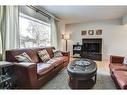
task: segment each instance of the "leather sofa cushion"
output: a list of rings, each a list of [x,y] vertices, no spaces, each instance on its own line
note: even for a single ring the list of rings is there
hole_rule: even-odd
[[[64,57],[58,57],[58,59],[64,61],[62,62],[67,62],[68,61],[68,57],[66,56],[62,56]],[[54,57],[54,59],[55,59],[55,58]]]
[[[61,57],[63,58],[64,62],[68,62],[68,57],[66,56]]]
[[[64,60],[60,58],[53,58],[51,59],[46,63],[54,65],[54,67],[56,67],[61,64],[63,64],[63,62]]]
[[[111,71],[122,70],[126,70],[127,72],[127,66],[122,64],[116,63],[115,64],[111,63],[109,66],[111,70]]]
[[[114,76],[115,76],[120,87],[120,88],[125,89],[127,89],[127,71],[116,71],[114,72]]]
[[[52,64],[42,63],[38,63],[37,66],[37,74],[40,76],[44,75],[52,70],[53,70],[54,66]]]

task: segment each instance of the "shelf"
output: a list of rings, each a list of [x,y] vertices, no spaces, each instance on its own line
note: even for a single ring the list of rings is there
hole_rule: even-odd
[[[80,54],[75,53],[74,55],[73,53],[73,57],[78,58],[82,57],[80,55]]]
[[[73,45],[73,58],[81,58],[82,46],[83,45]]]

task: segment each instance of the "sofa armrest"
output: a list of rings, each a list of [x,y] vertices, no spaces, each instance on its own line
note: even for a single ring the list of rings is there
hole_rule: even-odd
[[[70,56],[70,52],[62,52],[63,56]]]
[[[70,59],[70,52],[62,52],[63,56],[66,56],[68,58],[67,63],[69,63]]]
[[[21,88],[34,88],[35,86],[35,85],[37,78],[37,64],[33,63],[30,63],[24,62],[22,63],[14,63],[15,68],[16,82],[18,87]]]
[[[117,56],[111,55],[110,58],[110,63],[118,63],[122,64],[124,59],[125,58],[121,56]]]
[[[36,65],[36,63],[23,62],[19,62],[21,63],[14,63],[15,66],[18,66],[22,68],[29,68]]]

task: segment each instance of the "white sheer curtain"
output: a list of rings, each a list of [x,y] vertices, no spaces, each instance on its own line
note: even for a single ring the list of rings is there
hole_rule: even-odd
[[[2,52],[2,40],[1,36],[2,26],[3,14],[3,8],[4,7],[0,6],[0,55]]]
[[[18,26],[19,22],[19,17],[18,6],[7,6],[6,9],[6,19],[7,17],[6,21],[7,19],[6,24],[7,22],[6,31],[6,49],[11,49],[18,48],[19,44],[18,46],[19,43],[18,40],[19,40],[18,36],[19,38],[19,29],[18,28],[19,24]]]
[[[5,25],[6,19],[5,21],[6,17],[5,18],[6,14],[6,7],[4,6],[0,6],[0,32],[1,38],[0,36],[1,40],[0,38],[1,44],[1,52],[4,58],[4,52],[3,52],[5,47],[5,43],[4,45],[5,39],[6,29]]]
[[[5,57],[5,51],[9,49],[13,49],[18,47],[18,32],[19,34],[18,29],[18,25],[19,17],[18,6],[1,6],[0,9],[0,14],[1,12],[0,17],[0,29],[2,44],[2,50],[3,60]]]
[[[58,48],[58,34],[59,30],[57,21],[53,18],[51,18],[51,45],[55,47],[57,50]]]

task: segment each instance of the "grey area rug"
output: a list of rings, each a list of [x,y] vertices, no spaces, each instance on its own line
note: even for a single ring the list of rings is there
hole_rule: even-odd
[[[68,77],[67,70],[66,69],[61,71],[57,74],[59,75],[57,75],[45,85],[40,89],[46,89],[44,90],[49,89],[51,90],[52,89],[56,90],[55,89],[59,90],[60,89],[66,89],[64,90],[68,89],[72,89],[68,86],[68,79],[67,81]],[[93,88],[91,88],[96,90],[99,89],[110,89],[108,90],[112,89],[110,90],[116,89],[116,88],[113,81],[110,76],[110,73],[103,70],[98,70],[97,73],[97,81]]]

